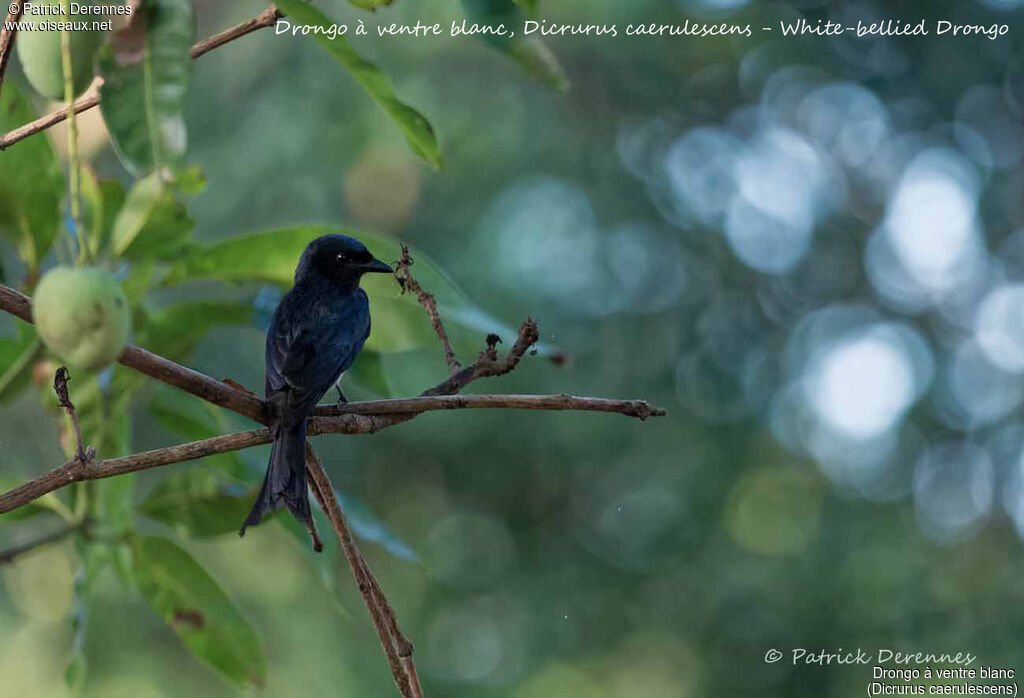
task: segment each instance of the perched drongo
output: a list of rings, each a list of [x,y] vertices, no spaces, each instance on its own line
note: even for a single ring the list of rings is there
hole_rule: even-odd
[[[247,527],[258,524],[269,513],[285,505],[299,521],[312,530],[312,520],[306,484],[305,453],[307,419],[323,396],[352,364],[370,333],[370,316],[367,296],[359,286],[362,275],[371,272],[392,272],[388,265],[374,258],[362,243],[350,237],[335,234],[319,237],[307,246],[296,268],[293,288],[284,296],[273,315],[266,337],[266,400],[268,408],[268,426],[273,437],[272,451],[261,490],[239,533],[243,536]]]

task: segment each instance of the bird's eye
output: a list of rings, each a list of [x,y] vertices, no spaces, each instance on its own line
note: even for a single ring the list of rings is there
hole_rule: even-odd
[[[341,263],[346,263],[348,260],[348,255],[344,253],[338,253],[336,257],[336,261],[340,264]]]

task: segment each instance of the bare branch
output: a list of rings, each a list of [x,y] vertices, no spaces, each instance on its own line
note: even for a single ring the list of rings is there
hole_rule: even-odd
[[[312,489],[322,509],[330,520],[351,568],[364,603],[372,619],[397,687],[404,698],[419,698],[423,695],[412,658],[412,646],[398,628],[394,613],[380,586],[353,540],[346,518],[334,493],[331,481],[311,446],[307,442],[306,463]]]
[[[343,405],[318,408],[318,412],[337,414],[311,417],[307,432],[309,436],[332,434],[371,434],[429,411],[478,408],[489,409],[568,410],[610,412],[641,418],[664,415],[664,411],[637,400],[618,401],[560,395],[470,395],[466,396],[424,396],[416,398],[355,402]],[[0,514],[19,508],[53,491],[78,481],[107,478],[156,467],[200,459],[209,456],[269,443],[272,439],[267,428],[260,428],[110,459],[81,461],[76,458],[0,496]]]
[[[523,395],[511,394],[489,395],[437,395],[429,394],[418,397],[387,399],[339,404],[319,407],[316,412],[317,417],[328,417],[348,414],[371,415],[413,415],[428,411],[463,409],[512,409],[558,411],[587,411],[617,413],[643,420],[652,416],[664,416],[665,411],[641,400],[617,400],[565,395]]]
[[[275,6],[271,5],[258,16],[197,43],[190,48],[190,55],[192,59],[196,59],[208,52],[254,31],[267,27],[273,26],[283,15]]]
[[[0,515],[30,503],[50,492],[79,481],[107,478],[156,467],[198,459],[209,456],[267,443],[271,440],[267,428],[261,428],[139,453],[128,456],[87,462],[74,459],[0,496]]]
[[[500,376],[512,371],[530,348],[539,338],[539,333],[535,322],[528,318],[521,326],[515,343],[504,358],[499,358],[495,347],[502,339],[493,333],[487,337],[487,347],[480,355],[476,362],[454,374],[447,380],[424,393],[424,395],[451,395],[458,392],[471,382],[479,378]]]
[[[272,26],[282,14],[272,5],[256,17],[195,44],[190,49],[190,56],[195,59],[214,49],[259,29]],[[67,119],[68,108],[65,106],[34,121],[0,136],[0,151],[27,137],[49,128]],[[97,77],[87,91],[73,103],[72,108],[75,113],[80,113],[98,105],[100,101],[99,88],[103,83],[102,78]]]
[[[452,374],[459,370],[461,366],[456,357],[442,322],[434,295],[425,291],[411,273],[410,268],[414,263],[407,246],[401,245],[402,252],[401,259],[395,263],[394,275],[403,293],[408,291],[414,293],[427,314],[432,326],[442,345],[445,362]]]
[[[83,440],[82,433],[76,409],[70,399],[68,388],[68,383],[70,379],[70,374],[66,366],[60,366],[55,373],[53,386],[60,406],[66,410],[72,423],[75,438],[76,452],[76,459],[84,463],[92,458],[96,454],[92,448],[86,450]]]
[[[47,129],[67,119],[68,111],[65,106],[61,108],[20,127],[0,136],[0,151],[4,150],[11,145],[32,135]],[[77,114],[97,106],[100,101],[99,88],[103,83],[102,78],[97,77],[86,91],[73,104],[73,110]]]
[[[8,12],[5,25],[0,30],[0,88],[1,90],[11,53],[12,53],[17,29],[11,24],[19,21],[24,10],[24,4],[20,2],[16,4],[11,5],[17,8],[17,12]],[[13,26],[8,30],[7,26]]]

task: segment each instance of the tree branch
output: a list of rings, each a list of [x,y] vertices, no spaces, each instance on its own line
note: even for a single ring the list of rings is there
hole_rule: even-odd
[[[190,48],[190,58],[196,59],[208,52],[223,45],[257,30],[272,26],[284,15],[272,4],[258,16],[213,36],[198,42]]]
[[[195,59],[212,50],[259,29],[271,26],[283,15],[272,5],[256,17],[206,39],[199,41],[190,48],[190,56]],[[0,151],[23,139],[47,129],[67,119],[68,108],[64,107],[0,136]],[[103,83],[102,78],[97,77],[85,93],[73,102],[72,109],[77,114],[97,106],[100,102],[99,88]],[[2,70],[4,54],[0,54],[0,82],[3,76]],[[7,48],[0,39],[0,50]]]
[[[413,647],[400,631],[394,612],[380,586],[355,543],[340,505],[334,494],[331,481],[311,446],[307,442],[306,461],[311,486],[320,506],[330,521],[351,568],[364,603],[370,614],[396,684],[403,698],[422,698],[422,691],[412,658]]]
[[[395,264],[394,275],[403,293],[410,292],[414,293],[427,314],[432,326],[442,345],[445,362],[452,374],[462,368],[456,357],[442,322],[434,295],[425,291],[408,269],[414,264],[407,246],[401,245],[402,256]]]
[[[558,395],[468,395],[464,396],[425,396],[414,398],[357,402],[325,407],[318,410],[336,415],[315,416],[310,419],[307,432],[309,436],[332,434],[370,434],[410,419],[423,412],[456,409],[490,409],[567,410],[609,412],[640,418],[663,415],[664,411],[637,400],[621,401]],[[81,460],[76,458],[0,496],[0,515],[19,508],[49,493],[78,481],[101,479],[192,460],[269,443],[273,439],[265,427],[118,457],[100,460]]]
[[[7,29],[8,24],[20,21],[24,8],[24,4],[19,1],[16,12],[8,12],[5,25],[0,30],[0,89],[1,89],[10,57],[13,50],[14,43],[16,36],[16,29]]]
[[[76,409],[70,399],[68,388],[68,383],[70,379],[70,374],[66,366],[60,366],[55,373],[53,386],[60,406],[65,409],[71,421],[75,439],[76,460],[83,462],[90,460],[95,454],[95,450],[87,449],[83,441],[82,433]]]

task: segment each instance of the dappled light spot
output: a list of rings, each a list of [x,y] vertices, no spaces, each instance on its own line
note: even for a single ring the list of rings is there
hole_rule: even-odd
[[[885,105],[874,93],[862,86],[852,82],[832,83],[813,91],[805,98],[801,107],[800,118],[808,133],[825,152],[830,152],[844,164],[851,167],[860,167],[868,163],[882,145],[889,132],[889,119]]]
[[[991,86],[975,86],[966,91],[957,106],[955,132],[960,146],[980,167],[1011,168],[1019,163],[1024,155],[1024,129],[1018,116],[1013,113],[1003,91]]]
[[[1017,376],[1004,370],[990,360],[978,343],[972,340],[965,340],[958,345],[946,361],[934,398],[937,414],[948,426],[965,431],[989,424],[1004,417],[1021,404],[1024,394],[1024,386]]]
[[[966,441],[955,441],[936,445],[926,451],[917,462],[914,475],[914,500],[918,520],[925,534],[936,542],[951,543],[974,534],[991,512],[995,485],[993,467],[988,455],[981,447]]]
[[[972,264],[983,251],[977,226],[978,182],[973,170],[962,157],[950,150],[936,149],[926,151],[915,158],[904,173],[889,206],[885,228],[896,256],[913,282],[930,292],[948,291],[977,269]]]
[[[839,343],[825,353],[811,370],[805,384],[811,404],[828,425],[848,436],[856,438],[869,438],[891,429],[913,400],[915,391],[909,357],[899,344],[879,333],[868,332],[862,336]]]
[[[711,225],[720,221],[735,193],[736,187],[734,175],[735,164],[742,151],[740,140],[723,129],[712,127],[699,127],[691,130],[672,144],[665,156],[665,171],[672,188],[674,199],[681,215],[695,218],[704,224]]]
[[[724,515],[727,531],[737,544],[754,552],[770,555],[790,555],[799,553],[819,535],[822,493],[819,481],[811,472],[787,466],[783,467],[763,467],[747,471],[734,486],[730,494]]]
[[[480,513],[461,512],[453,514],[435,523],[428,532],[424,554],[426,565],[439,580],[453,587],[468,589],[482,587],[494,581],[514,560],[515,552],[512,540],[503,521],[495,517]]]
[[[988,294],[981,303],[976,318],[975,332],[977,340],[987,359],[1003,370],[1014,373],[1024,372],[1024,285],[1017,284],[1000,287]]]

